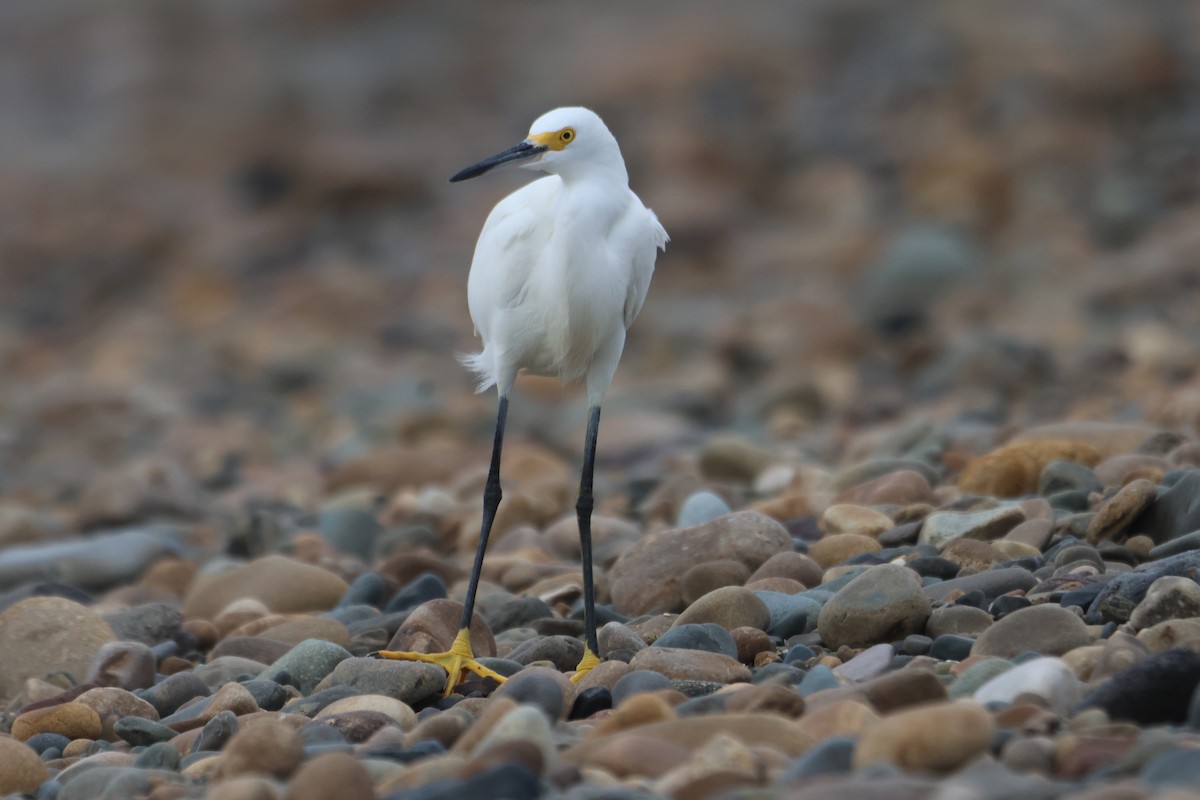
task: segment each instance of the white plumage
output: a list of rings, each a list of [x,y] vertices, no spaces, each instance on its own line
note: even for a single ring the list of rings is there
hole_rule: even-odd
[[[535,120],[520,157],[498,158],[500,163],[519,161],[522,167],[550,173],[507,196],[497,204],[485,222],[477,244],[468,282],[468,305],[483,351],[461,358],[480,378],[479,391],[496,385],[501,396],[507,396],[519,371],[571,380],[587,377],[589,406],[599,406],[623,351],[625,332],[644,304],[658,249],[664,248],[669,237],[655,216],[629,188],[624,162],[614,137],[596,114],[584,108],[559,108]],[[566,144],[549,138],[570,131]]]

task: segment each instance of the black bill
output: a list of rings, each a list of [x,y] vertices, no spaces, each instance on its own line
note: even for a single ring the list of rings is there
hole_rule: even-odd
[[[538,145],[525,141],[509,149],[477,163],[462,170],[450,178],[450,182],[456,182],[477,177],[503,164],[530,158],[546,151],[548,148],[542,145]]]

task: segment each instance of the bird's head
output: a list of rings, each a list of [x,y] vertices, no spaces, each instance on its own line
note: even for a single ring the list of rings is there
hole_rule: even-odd
[[[583,107],[564,107],[547,112],[534,121],[526,138],[515,146],[466,168],[449,179],[454,182],[470,179],[502,166],[515,166],[559,175],[576,174],[591,171],[612,171],[625,175],[624,163],[615,139],[597,114]]]

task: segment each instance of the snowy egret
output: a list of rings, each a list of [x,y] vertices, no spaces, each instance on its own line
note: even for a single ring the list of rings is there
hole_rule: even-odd
[[[448,671],[446,694],[450,694],[464,670],[503,681],[502,677],[474,660],[469,631],[483,560],[501,494],[499,471],[509,395],[519,371],[569,380],[586,378],[589,415],[576,511],[581,542],[585,617],[585,652],[573,679],[577,680],[599,662],[595,620],[591,536],[594,464],[601,404],[622,354],[627,329],[643,306],[658,253],[669,239],[656,217],[629,188],[626,168],[617,142],[598,115],[583,107],[556,108],[535,120],[524,142],[454,174],[451,183],[476,177],[505,164],[550,173],[505,197],[490,213],[478,239],[468,281],[468,305],[483,351],[461,359],[479,378],[478,392],[496,386],[498,409],[492,457],[485,489],[482,525],[458,634],[449,652],[434,655],[380,650],[378,657],[417,660],[439,664]]]

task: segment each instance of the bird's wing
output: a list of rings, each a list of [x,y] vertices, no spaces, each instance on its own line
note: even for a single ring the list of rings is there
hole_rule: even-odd
[[[484,224],[477,243],[468,283],[468,303],[477,332],[487,338],[493,313],[497,310],[519,306],[526,291],[530,274],[552,231],[552,212],[561,188],[561,178],[549,176],[535,181],[510,194],[496,205]]]
[[[666,231],[652,211],[643,207],[644,216],[642,223],[644,231],[631,255],[631,272],[623,312],[625,328],[630,326],[640,311],[646,298],[653,273],[658,249],[664,250],[669,238]]]

